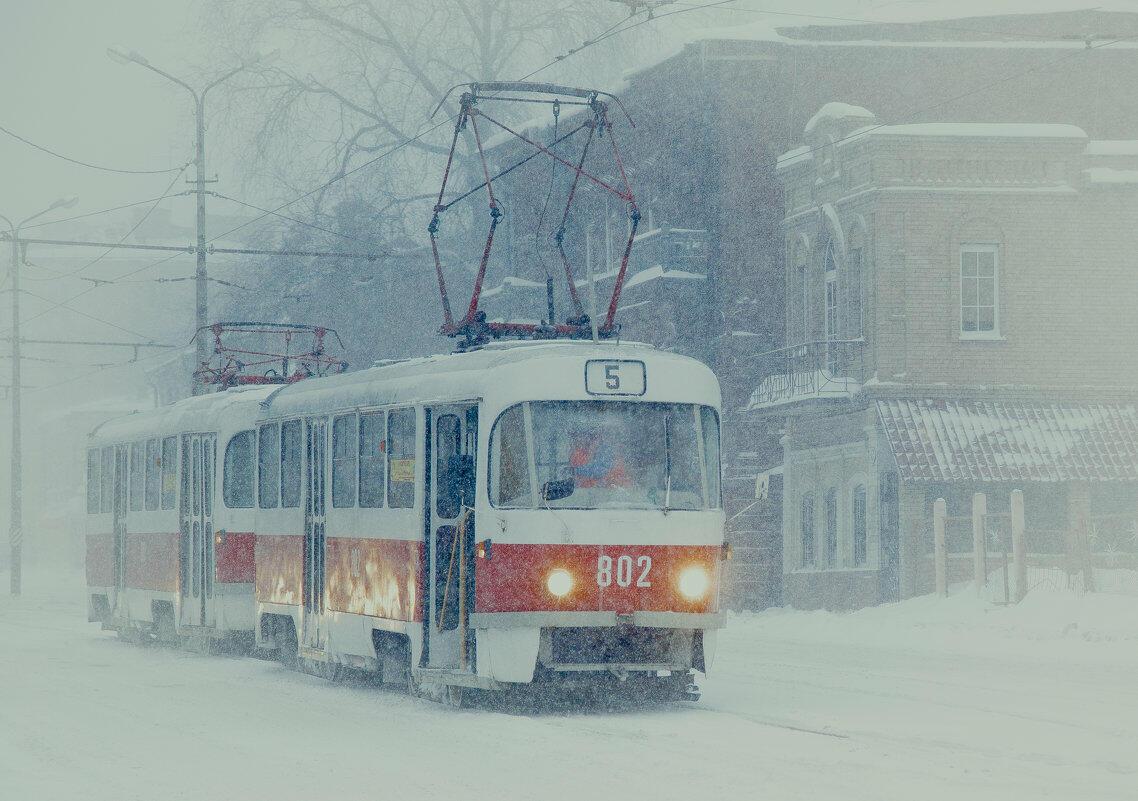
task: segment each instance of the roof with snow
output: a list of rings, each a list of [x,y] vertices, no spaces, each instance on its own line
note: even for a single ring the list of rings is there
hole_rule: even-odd
[[[914,399],[877,401],[877,410],[885,435],[894,454],[902,481],[991,482],[1138,481],[1138,410],[1131,404],[1061,404]]]

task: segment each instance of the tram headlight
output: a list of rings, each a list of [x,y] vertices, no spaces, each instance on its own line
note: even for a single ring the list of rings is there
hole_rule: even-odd
[[[678,588],[681,594],[689,600],[694,601],[703,598],[709,590],[711,582],[707,569],[698,565],[692,565],[683,570],[680,574],[678,581]]]
[[[553,570],[547,575],[546,582],[546,587],[549,593],[558,598],[563,598],[571,592],[574,582],[571,574],[566,569],[558,568]]]

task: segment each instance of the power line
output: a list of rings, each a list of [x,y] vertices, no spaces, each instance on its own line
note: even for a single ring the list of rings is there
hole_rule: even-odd
[[[186,167],[176,167],[159,170],[136,170],[112,168],[87,162],[64,155],[25,138],[17,134],[4,126],[0,126],[0,131],[15,139],[43,152],[68,162],[93,169],[112,173],[142,175],[163,174],[180,170]]]
[[[121,245],[141,227],[154,211],[163,198],[159,197],[145,212],[133,226],[119,239],[117,244]],[[92,260],[70,273],[72,275],[78,275],[99,262],[112,252],[114,248],[107,248],[104,252]],[[168,186],[161,192],[164,197],[184,173],[189,164],[187,162],[175,175]]]
[[[22,226],[21,230],[25,230],[77,220],[121,210],[170,198],[184,196],[191,193],[187,191],[137,201],[117,206],[73,216]]]
[[[146,339],[149,339],[145,334],[129,329],[118,324],[101,318],[89,313],[71,306],[66,301],[59,304],[56,308],[62,308],[94,321],[114,328],[128,334]],[[22,293],[50,304],[55,302],[50,299],[31,291],[21,289]]]
[[[217,192],[209,192],[213,196],[236,203],[242,206],[262,212],[266,215],[271,215],[296,224],[362,244],[369,245],[374,244],[365,240],[292,217],[270,210],[261,207]]]

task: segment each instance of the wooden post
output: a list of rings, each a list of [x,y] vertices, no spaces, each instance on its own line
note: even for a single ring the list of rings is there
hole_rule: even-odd
[[[972,510],[973,541],[974,547],[974,581],[977,592],[982,591],[986,584],[987,570],[986,556],[987,552],[987,544],[985,518],[987,513],[986,495],[982,493],[975,493],[973,497]]]
[[[1088,485],[1081,483],[1071,485],[1068,498],[1069,530],[1070,528],[1069,545],[1072,568],[1072,572],[1083,572],[1083,592],[1094,591],[1091,547],[1089,541],[1090,511],[1090,494]]]
[[[939,596],[947,596],[946,528],[947,508],[945,499],[939,497],[934,503],[933,511],[934,543],[935,592]]]
[[[1010,503],[1011,522],[1012,532],[1012,543],[1015,584],[1015,598],[1016,602],[1022,601],[1027,593],[1027,560],[1025,536],[1025,505],[1023,492],[1019,489],[1011,492]]]

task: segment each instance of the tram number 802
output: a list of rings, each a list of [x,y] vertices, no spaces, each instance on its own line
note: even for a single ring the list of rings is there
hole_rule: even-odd
[[[652,565],[652,558],[644,554],[635,558],[635,570],[633,556],[623,555],[614,560],[611,556],[601,554],[598,558],[596,578],[598,586],[603,588],[611,586],[614,580],[614,572],[616,585],[623,588],[632,586],[635,574],[635,586],[639,588],[648,588],[652,586],[649,577]]]

